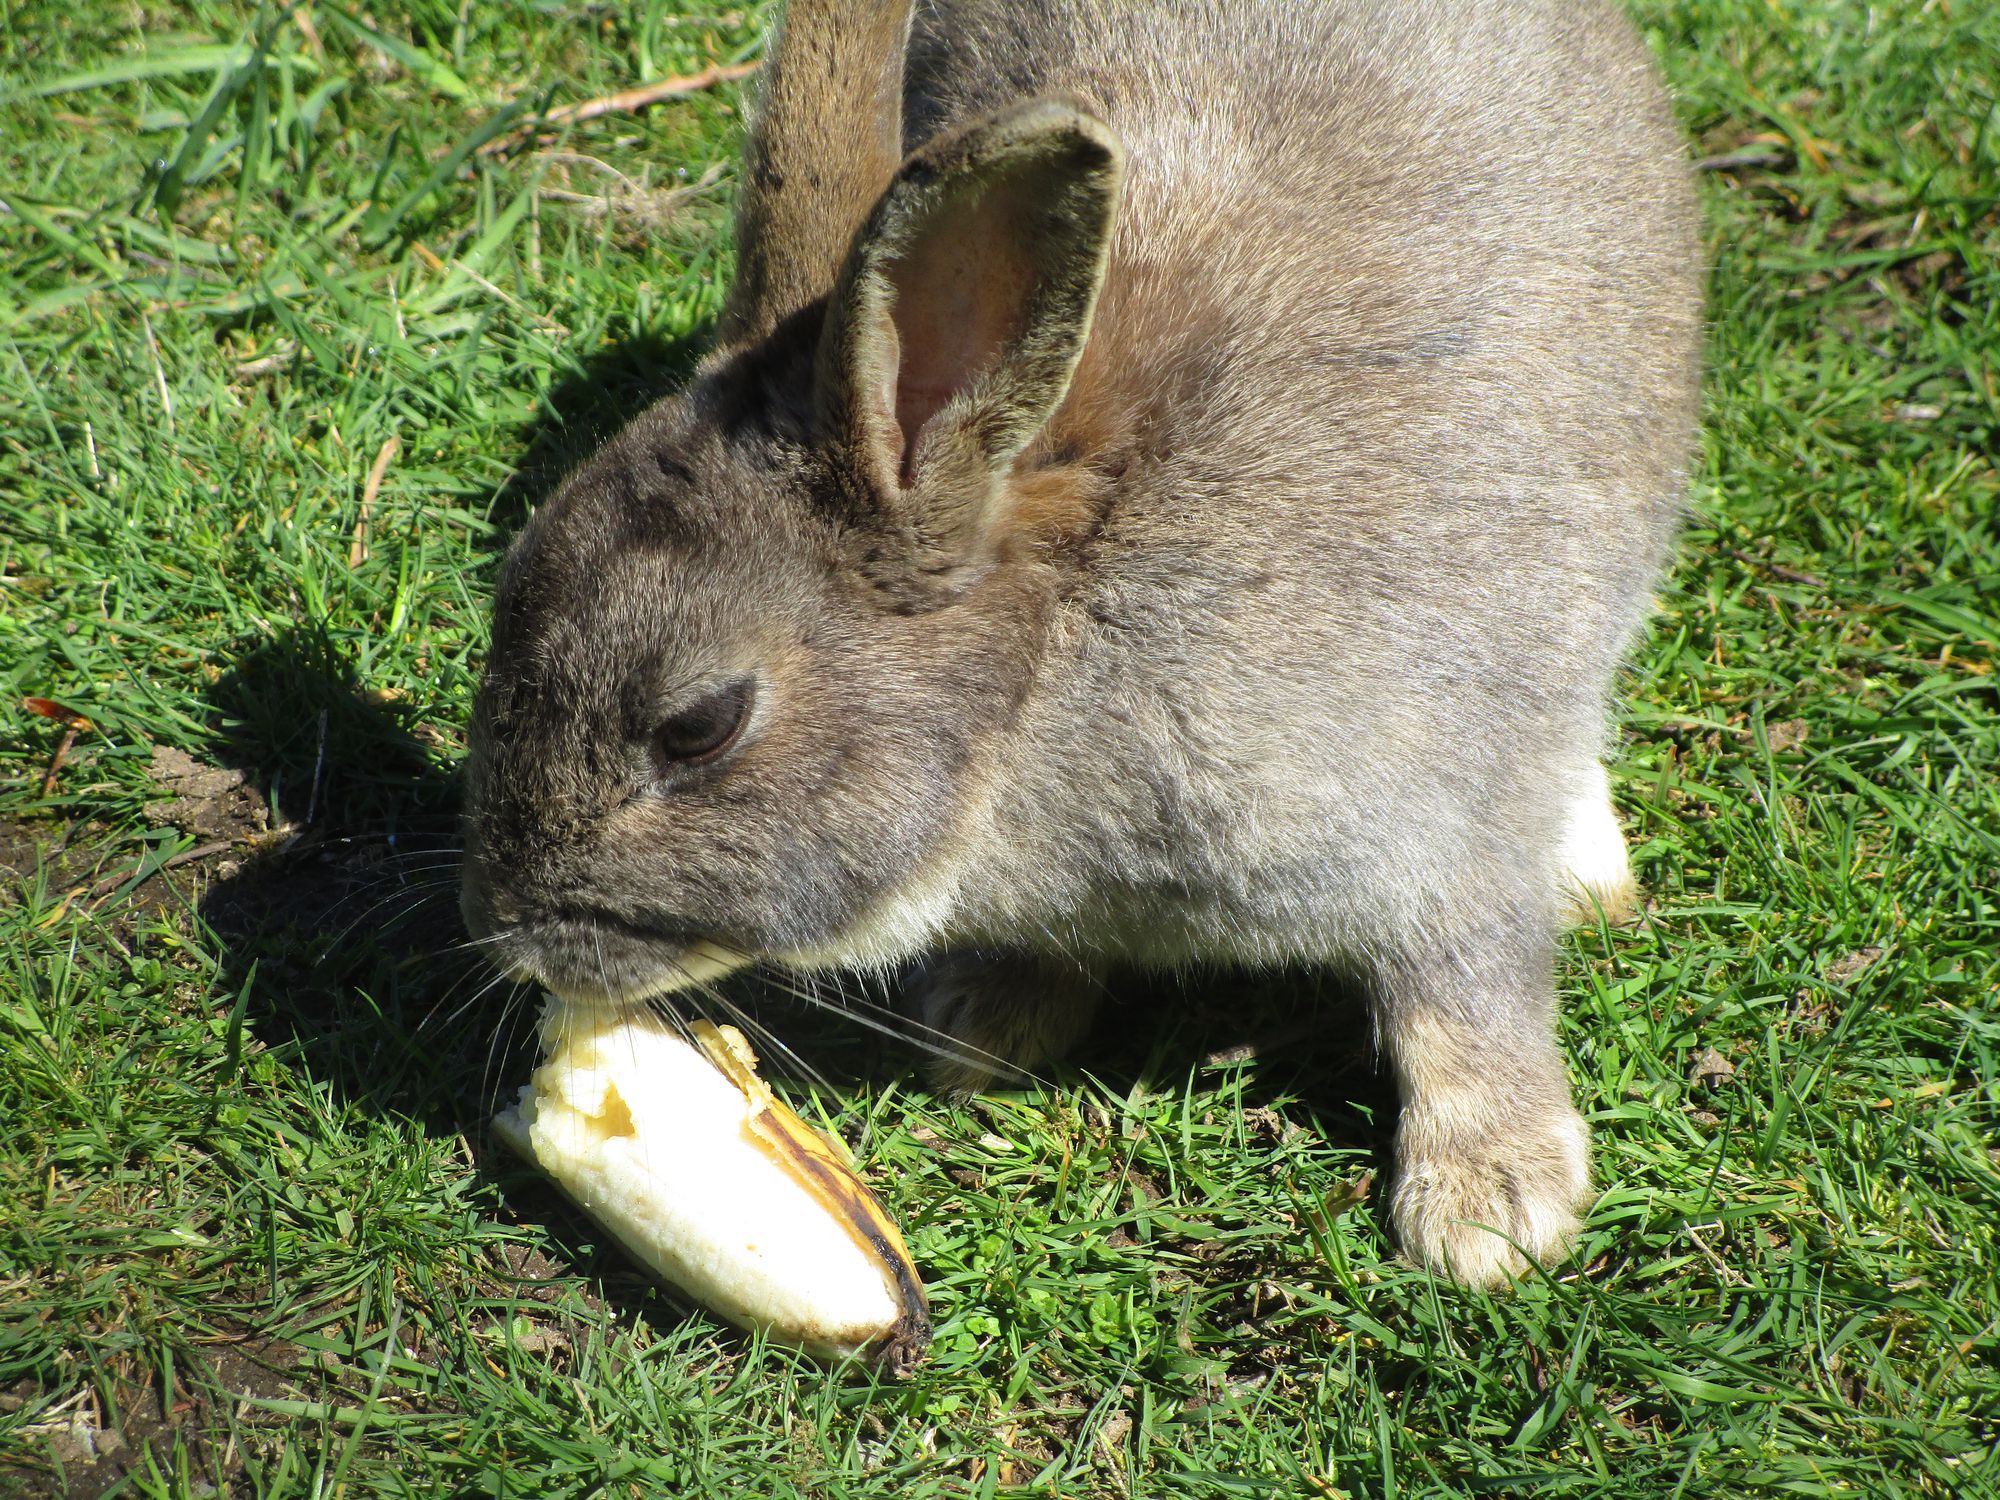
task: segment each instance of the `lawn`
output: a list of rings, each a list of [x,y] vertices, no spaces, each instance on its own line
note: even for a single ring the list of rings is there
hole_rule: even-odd
[[[1637,0],[1701,161],[1713,268],[1706,438],[1680,561],[1628,676],[1614,785],[1649,900],[1635,922],[1578,933],[1563,953],[1564,1036],[1605,1190],[1572,1260],[1502,1296],[1456,1290],[1399,1261],[1382,1231],[1379,1181],[1393,1106],[1351,1002],[1314,975],[1208,976],[1131,992],[1072,1071],[959,1107],[922,1087],[916,1048],[752,987],[739,996],[799,1054],[791,1098],[854,1144],[910,1234],[940,1325],[933,1359],[900,1385],[832,1371],[727,1331],[652,1289],[484,1131],[491,1102],[525,1075],[524,1014],[455,942],[452,791],[498,549],[568,459],[690,364],[720,303],[743,65],[761,56],[763,10],[696,13],[685,0],[380,0],[374,4],[0,0],[0,1495],[826,1496],[1970,1496],[2000,1492],[2000,9],[1970,0]],[[679,75],[696,86],[649,108],[561,121],[556,107]]]

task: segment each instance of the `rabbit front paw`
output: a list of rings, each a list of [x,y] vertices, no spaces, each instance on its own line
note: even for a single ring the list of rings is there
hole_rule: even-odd
[[[1543,1111],[1510,1116],[1480,1130],[1438,1108],[1406,1107],[1396,1142],[1396,1179],[1388,1206],[1392,1225],[1407,1255],[1472,1287],[1494,1287],[1525,1271],[1530,1259],[1545,1265],[1560,1257],[1577,1233],[1580,1213],[1591,1200],[1586,1127],[1580,1115],[1566,1103]]]
[[[912,975],[904,988],[924,1028],[917,1040],[933,1052],[927,1071],[934,1086],[946,1092],[964,1094],[984,1089],[1000,1077],[1020,1074],[1061,1057],[1079,1040],[1096,1012],[1102,986],[1095,974],[1065,959],[1013,951],[955,950],[924,962]]]

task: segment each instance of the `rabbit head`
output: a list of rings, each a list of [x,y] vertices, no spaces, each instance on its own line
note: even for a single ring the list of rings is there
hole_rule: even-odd
[[[776,159],[812,112],[786,107],[784,76],[774,80],[744,218],[746,269],[724,323],[730,340],[684,392],[650,408],[570,478],[522,531],[501,573],[491,659],[476,704],[467,787],[465,917],[504,967],[566,995],[627,1002],[680,987],[761,955],[891,956],[923,936],[883,928],[957,827],[988,741],[1026,693],[1051,592],[1041,555],[1051,484],[1024,496],[1012,473],[1063,400],[1090,323],[1118,194],[1121,151],[1108,129],[1075,103],[1039,100],[933,141],[899,165],[875,157],[897,133],[858,121],[847,183],[879,189],[837,239],[840,215],[820,197],[808,213],[787,209]],[[792,37],[785,55],[796,63],[810,38]]]

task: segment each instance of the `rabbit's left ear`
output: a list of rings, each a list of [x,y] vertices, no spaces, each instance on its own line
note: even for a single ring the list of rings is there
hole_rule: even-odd
[[[937,579],[974,561],[1007,469],[1060,406],[1082,352],[1104,269],[1121,179],[1122,149],[1108,126],[1073,103],[1044,99],[1004,112],[921,148],[904,163],[856,238],[830,305],[818,355],[815,404],[820,429],[858,498],[877,512],[866,520],[905,567]]]

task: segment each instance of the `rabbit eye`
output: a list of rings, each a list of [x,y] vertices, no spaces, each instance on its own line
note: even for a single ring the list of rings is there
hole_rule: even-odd
[[[745,678],[731,684],[698,703],[667,718],[653,733],[653,750],[660,761],[675,765],[703,764],[719,758],[735,742],[748,718],[754,695],[753,679]]]

